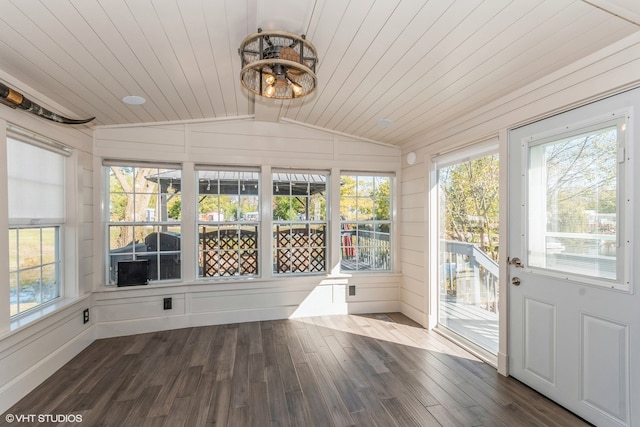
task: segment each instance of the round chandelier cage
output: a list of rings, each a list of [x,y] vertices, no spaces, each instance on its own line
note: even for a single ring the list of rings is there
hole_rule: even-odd
[[[241,60],[241,81],[244,87],[255,94],[269,98],[282,99],[300,98],[309,94],[315,90],[317,85],[317,77],[315,71],[318,60],[316,49],[304,36],[282,31],[263,31],[259,29],[256,33],[247,36],[242,42],[239,49]]]

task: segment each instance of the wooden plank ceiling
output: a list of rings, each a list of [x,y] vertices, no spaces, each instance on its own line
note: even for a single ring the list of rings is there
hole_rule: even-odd
[[[97,116],[91,126],[255,115],[256,120],[291,120],[365,138],[400,145],[420,141],[420,135],[600,49],[639,30],[640,9],[633,0],[364,0],[215,0],[41,0],[2,0],[0,19],[0,80],[53,110],[77,118]],[[310,96],[292,101],[277,101],[251,96],[239,83],[240,64],[238,50],[241,40],[259,28],[284,30],[306,35],[319,51],[318,90]],[[148,100],[143,106],[128,106],[120,100],[127,95],[140,95]],[[392,120],[393,126],[379,126],[380,119]]]

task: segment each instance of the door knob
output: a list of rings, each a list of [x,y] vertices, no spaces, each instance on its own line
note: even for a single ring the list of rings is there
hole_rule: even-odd
[[[515,258],[508,258],[508,264],[512,265],[519,268],[524,268],[524,266],[521,261],[518,257],[513,257]]]
[[[518,286],[522,283],[521,282],[520,278],[516,277],[513,277],[511,281],[511,282],[514,286]]]

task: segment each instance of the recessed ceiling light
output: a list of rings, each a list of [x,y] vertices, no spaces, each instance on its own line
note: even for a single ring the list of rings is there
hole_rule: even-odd
[[[393,121],[389,119],[381,119],[377,121],[377,125],[381,127],[388,127],[392,125],[393,125]]]
[[[127,104],[132,105],[140,105],[145,103],[146,102],[145,98],[138,96],[133,95],[129,95],[122,98],[122,101]]]

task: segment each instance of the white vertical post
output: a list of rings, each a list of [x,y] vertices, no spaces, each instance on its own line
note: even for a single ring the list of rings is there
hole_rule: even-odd
[[[196,190],[199,187],[193,162],[184,162],[181,174],[181,200],[182,216],[181,245],[182,257],[181,261],[182,271],[182,280],[184,283],[194,281],[197,277],[196,270],[198,254],[196,250],[198,243],[199,235],[196,225],[196,217],[198,213]]]
[[[9,252],[8,243],[9,235],[8,206],[6,202],[8,198],[7,147],[6,120],[0,120],[0,201],[5,202],[0,204],[0,277],[5,278],[9,278]],[[10,304],[10,299],[9,286],[0,286],[0,334],[9,330]],[[8,284],[8,282],[4,278],[3,282]]]
[[[272,202],[271,197],[273,185],[272,174],[272,169],[270,165],[263,165],[261,171],[260,194],[260,221],[259,258],[259,275],[264,278],[269,278],[273,277],[273,257],[272,244],[273,240],[272,219]]]

